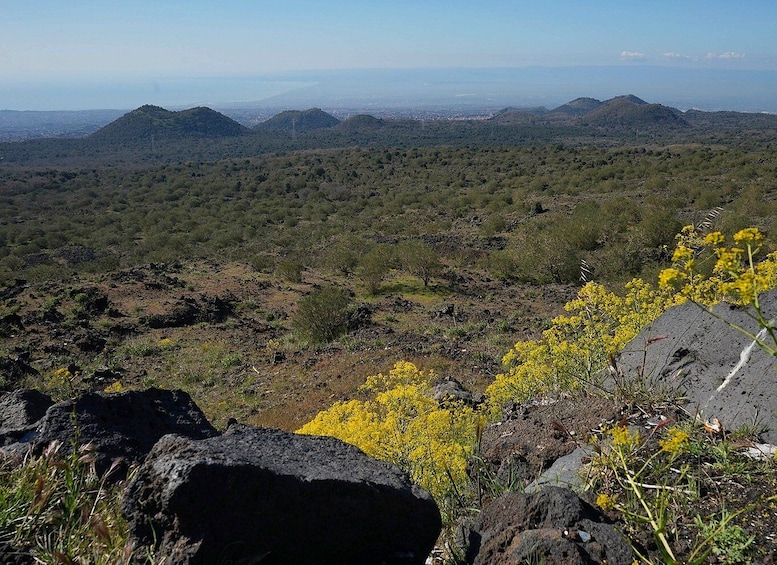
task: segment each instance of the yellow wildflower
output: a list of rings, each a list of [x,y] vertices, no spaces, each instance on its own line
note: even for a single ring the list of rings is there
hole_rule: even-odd
[[[759,248],[764,238],[764,236],[757,227],[749,227],[751,228],[746,228],[734,234],[733,238],[736,243],[754,248]]]
[[[107,393],[118,393],[122,392],[126,389],[120,381],[117,381],[112,384],[104,388],[104,392]]]
[[[617,426],[609,430],[609,433],[612,437],[612,447],[621,447],[632,448],[639,444],[640,439],[639,430],[634,430],[633,434],[626,426]]]
[[[719,273],[726,273],[735,272],[740,269],[743,250],[736,248],[725,249],[725,248],[721,248],[716,251],[718,259],[714,268],[714,272]]]
[[[677,454],[687,451],[689,436],[685,431],[673,428],[668,431],[667,437],[658,441],[662,451],[672,454]]]
[[[605,510],[613,509],[616,506],[617,496],[611,496],[604,493],[600,493],[596,499],[596,505]]]
[[[671,267],[662,270],[659,274],[659,287],[664,288],[673,286],[684,281],[686,277],[681,271],[675,268]]]
[[[719,232],[712,232],[706,235],[704,239],[704,243],[711,246],[718,246],[724,243],[726,237],[722,233],[718,231]]]
[[[682,244],[678,244],[673,253],[672,262],[684,262],[692,260],[694,256],[693,250]]]

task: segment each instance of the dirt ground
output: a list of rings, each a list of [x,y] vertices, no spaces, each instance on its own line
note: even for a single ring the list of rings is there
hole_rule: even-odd
[[[20,282],[1,291],[4,307],[0,317],[0,356],[9,367],[6,389],[30,385],[64,395],[70,391],[52,378],[58,368],[71,367],[74,390],[101,390],[109,386],[183,388],[218,426],[231,417],[251,424],[295,429],[335,401],[354,397],[368,375],[389,371],[398,360],[411,361],[423,370],[455,378],[471,390],[482,391],[501,369],[501,358],[516,341],[535,337],[576,293],[576,287],[512,285],[474,273],[457,272],[454,283],[435,281],[427,288],[414,277],[387,279],[377,297],[364,294],[353,281],[324,278],[305,270],[302,283],[290,283],[274,275],[254,271],[249,265],[196,262],[146,265],[109,274],[38,284]],[[297,302],[319,284],[341,284],[354,290],[353,306],[363,314],[354,329],[334,343],[312,347],[300,341],[291,329]]]

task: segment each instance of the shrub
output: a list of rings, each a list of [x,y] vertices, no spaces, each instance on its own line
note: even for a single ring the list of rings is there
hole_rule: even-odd
[[[509,249],[495,250],[489,254],[486,260],[486,267],[492,275],[501,279],[511,279],[515,276],[516,266],[516,261],[513,251]]]
[[[278,276],[291,283],[301,283],[302,281],[303,264],[295,260],[287,260],[279,263],[276,267],[276,272]]]
[[[300,429],[298,433],[333,436],[357,446],[370,456],[395,463],[409,474],[413,481],[425,488],[432,494],[444,512],[450,514],[460,501],[460,496],[467,483],[466,464],[475,449],[479,415],[470,408],[457,403],[442,406],[430,396],[430,385],[435,375],[430,371],[425,373],[409,362],[397,362],[388,375],[380,374],[368,377],[361,389],[371,395],[370,399],[339,402],[322,412]]]
[[[333,272],[345,276],[352,274],[357,266],[361,255],[360,250],[364,248],[366,244],[365,242],[356,238],[347,238],[346,240],[338,242],[328,248],[323,259],[324,266]]]
[[[314,343],[325,343],[331,341],[343,333],[347,328],[348,313],[351,301],[350,295],[346,290],[332,286],[326,286],[314,290],[312,293],[301,299],[293,323],[294,328],[305,338]]]
[[[615,355],[649,323],[659,316],[666,308],[674,303],[673,293],[661,292],[638,278],[626,284],[626,293],[622,297],[595,283],[587,283],[580,291],[577,298],[564,306],[570,315],[555,318],[540,340],[519,342],[503,357],[506,372],[497,375],[493,383],[486,390],[493,413],[497,415],[503,404],[512,401],[523,401],[532,397],[597,383],[611,356]]]
[[[378,293],[382,282],[390,270],[394,259],[393,255],[393,251],[388,245],[377,245],[370,250],[367,254],[360,258],[356,271],[357,276],[365,285],[369,294],[374,295]]]

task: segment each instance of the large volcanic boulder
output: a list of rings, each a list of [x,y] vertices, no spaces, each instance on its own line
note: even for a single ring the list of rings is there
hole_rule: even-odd
[[[762,350],[752,339],[735,328],[737,326],[756,336],[761,329],[750,313],[743,308],[722,304],[714,309],[714,316],[693,303],[686,303],[669,309],[631,342],[617,360],[618,368],[624,379],[643,378],[648,386],[655,390],[675,391],[687,399],[686,409],[704,420],[712,422],[718,420],[725,429],[733,430],[754,425],[760,429],[764,440],[774,444],[777,439],[777,357]],[[767,320],[777,317],[777,289],[760,296],[761,308]],[[764,334],[763,339],[769,344],[771,338]]]
[[[37,423],[27,428],[26,433],[12,438],[15,442],[2,448],[8,453],[22,453],[30,449],[36,454],[55,441],[59,442],[66,453],[75,445],[80,446],[91,444],[95,451],[97,472],[105,472],[115,460],[121,460],[120,471],[126,470],[129,465],[141,462],[154,445],[162,436],[173,433],[199,439],[215,436],[219,433],[207,420],[199,408],[185,392],[178,390],[147,389],[142,391],[130,391],[114,394],[87,392],[74,399],[51,405]],[[122,477],[120,472],[114,474],[114,478]],[[4,439],[0,436],[0,445],[4,445]]]
[[[234,424],[221,436],[197,441],[175,436],[161,438],[127,488],[123,508],[133,537],[139,544],[157,544],[157,555],[164,556],[169,564],[250,563],[363,564],[376,563],[397,564],[424,563],[442,527],[438,508],[427,492],[413,485],[397,467],[370,458],[358,449],[333,438],[297,435],[283,431]]]

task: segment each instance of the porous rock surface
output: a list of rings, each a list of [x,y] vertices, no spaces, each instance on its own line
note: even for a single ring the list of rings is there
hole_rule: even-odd
[[[120,478],[129,465],[141,462],[161,436],[174,433],[194,438],[212,437],[219,434],[186,392],[178,390],[151,389],[140,391],[130,391],[112,394],[91,392],[82,394],[76,398],[49,405],[38,421],[20,429],[18,425],[0,430],[0,445],[5,453],[25,454],[29,449],[38,454],[54,441],[59,442],[64,452],[69,452],[75,443],[80,447],[91,444],[96,458],[96,468],[99,473],[105,472],[115,460],[120,460],[119,469],[111,478]],[[6,414],[17,414],[29,409],[29,398],[34,398],[37,412],[28,411],[30,419],[39,413],[48,398],[33,391],[4,395],[0,401]],[[3,419],[3,428],[7,427]]]
[[[47,409],[53,404],[53,400],[47,395],[35,390],[24,389],[14,391],[0,396],[0,447],[15,443],[28,434],[34,431],[38,421],[45,415]]]
[[[582,500],[572,491],[566,488],[550,486],[531,494],[519,493],[507,493],[496,499],[483,509],[469,535],[470,545],[467,551],[467,562],[476,565],[513,565],[521,563],[543,563],[547,565],[589,565],[593,564],[630,565],[634,560],[633,551],[621,533],[606,521],[600,512]]]
[[[441,529],[440,514],[429,493],[413,485],[397,467],[370,458],[356,448],[333,438],[296,435],[285,431],[234,424],[222,436],[195,441],[173,435],[161,438],[127,488],[123,509],[133,536],[141,545],[157,542],[159,554],[168,556],[166,564],[250,563],[365,564],[376,563],[397,564],[424,563]]]

